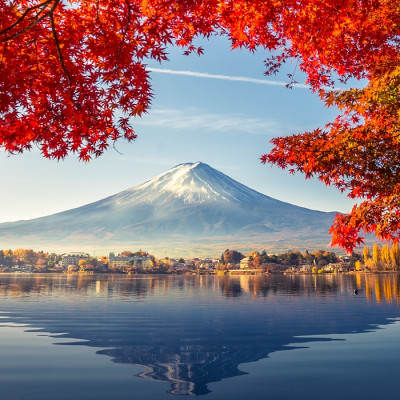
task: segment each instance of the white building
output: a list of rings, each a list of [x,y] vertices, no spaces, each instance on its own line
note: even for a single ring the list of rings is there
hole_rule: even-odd
[[[149,257],[143,257],[139,256],[131,257],[122,257],[118,256],[111,259],[110,260],[111,267],[123,269],[133,266],[141,267],[144,269],[149,269],[151,266],[151,258]]]
[[[247,258],[243,258],[240,262],[240,268],[243,269],[248,269],[250,266],[251,261],[249,257],[245,257]]]
[[[62,254],[61,259],[61,264],[63,268],[66,268],[71,265],[78,266],[79,266],[79,262],[81,259],[85,259],[90,257],[91,256],[87,253],[81,252],[70,252],[72,253],[68,253]]]

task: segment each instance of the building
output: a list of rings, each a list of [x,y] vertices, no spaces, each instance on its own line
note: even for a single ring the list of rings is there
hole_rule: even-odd
[[[125,257],[119,256],[115,257],[114,255],[114,257],[109,259],[109,261],[110,265],[114,268],[124,269],[133,265],[132,259],[134,258],[132,257]]]
[[[79,262],[81,259],[85,259],[90,257],[91,256],[87,253],[79,252],[70,252],[72,253],[68,253],[62,254],[61,259],[61,264],[63,268],[67,268],[67,267],[72,265],[75,266],[79,266]]]
[[[251,261],[249,257],[245,257],[247,258],[243,258],[240,262],[240,268],[243,269],[248,269],[250,267]]]
[[[136,256],[134,257],[121,257],[120,256],[116,257],[110,258],[110,265],[114,268],[122,269],[123,270],[129,267],[135,266],[136,267],[141,267],[144,269],[150,269],[151,267],[151,258],[149,257]]]
[[[301,272],[304,272],[308,273],[312,271],[312,269],[313,265],[305,264],[307,265],[302,265],[300,269]]]
[[[351,262],[351,256],[347,255],[339,255],[338,257],[340,262],[344,265],[344,266],[349,267]]]

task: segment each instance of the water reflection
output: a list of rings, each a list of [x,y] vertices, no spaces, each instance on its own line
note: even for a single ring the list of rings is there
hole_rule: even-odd
[[[157,275],[144,276],[98,275],[8,274],[0,274],[0,296],[5,297],[37,296],[38,295],[47,296],[55,294],[61,297],[71,296],[96,295],[122,300],[127,298],[139,300],[148,296],[165,295],[170,291],[175,294],[177,290],[193,293],[205,288],[219,291],[224,296],[229,298],[241,296],[245,294],[255,297],[267,297],[268,295],[289,294],[293,296],[323,296],[358,289],[368,301],[400,303],[400,274],[388,273],[386,274],[371,274],[337,275],[332,274],[320,275],[275,275],[265,276],[261,275],[223,276],[179,276]]]
[[[5,318],[11,322],[18,321],[54,334],[64,333],[62,337],[82,339],[69,343],[104,348],[97,353],[109,355],[114,362],[140,365],[144,370],[138,376],[151,380],[170,382],[170,394],[204,395],[210,392],[208,384],[243,374],[239,365],[266,358],[273,352],[291,349],[286,345],[299,346],[307,340],[304,336],[337,334],[368,331],[372,325],[388,323],[387,318],[399,317],[400,274],[365,275],[347,275],[237,276],[233,277],[195,276],[131,276],[105,275],[92,276],[72,275],[4,275],[0,277],[0,297]],[[358,295],[354,295],[354,289],[358,289]]]

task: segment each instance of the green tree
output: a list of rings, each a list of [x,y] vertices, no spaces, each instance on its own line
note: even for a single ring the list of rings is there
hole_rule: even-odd
[[[296,251],[290,251],[292,252],[288,252],[282,255],[282,260],[283,264],[292,266],[296,266],[299,265],[302,258],[302,256],[300,252]]]
[[[313,264],[314,258],[314,256],[312,254],[311,255],[307,249],[305,253],[303,256],[304,261],[308,264]]]
[[[46,264],[48,268],[54,268],[56,264],[58,261],[58,256],[54,253],[50,253],[52,254],[47,254],[45,260]]]
[[[329,264],[330,263],[334,263],[338,261],[336,254],[333,252],[328,252],[323,250],[319,250],[313,253],[312,253],[315,259],[318,266],[324,266]]]

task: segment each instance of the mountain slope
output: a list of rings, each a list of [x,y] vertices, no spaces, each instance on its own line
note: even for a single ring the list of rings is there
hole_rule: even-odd
[[[154,242],[188,239],[195,241],[215,238],[234,237],[244,240],[255,236],[266,235],[283,240],[287,237],[317,238],[329,241],[327,231],[333,220],[334,213],[326,213],[295,206],[266,196],[247,187],[204,163],[193,163],[181,164],[142,184],[96,202],[74,209],[48,216],[31,220],[0,224],[0,246],[8,247],[7,241],[52,243],[61,242],[94,246],[98,243],[111,247],[123,242],[136,242],[146,240],[150,244]]]

